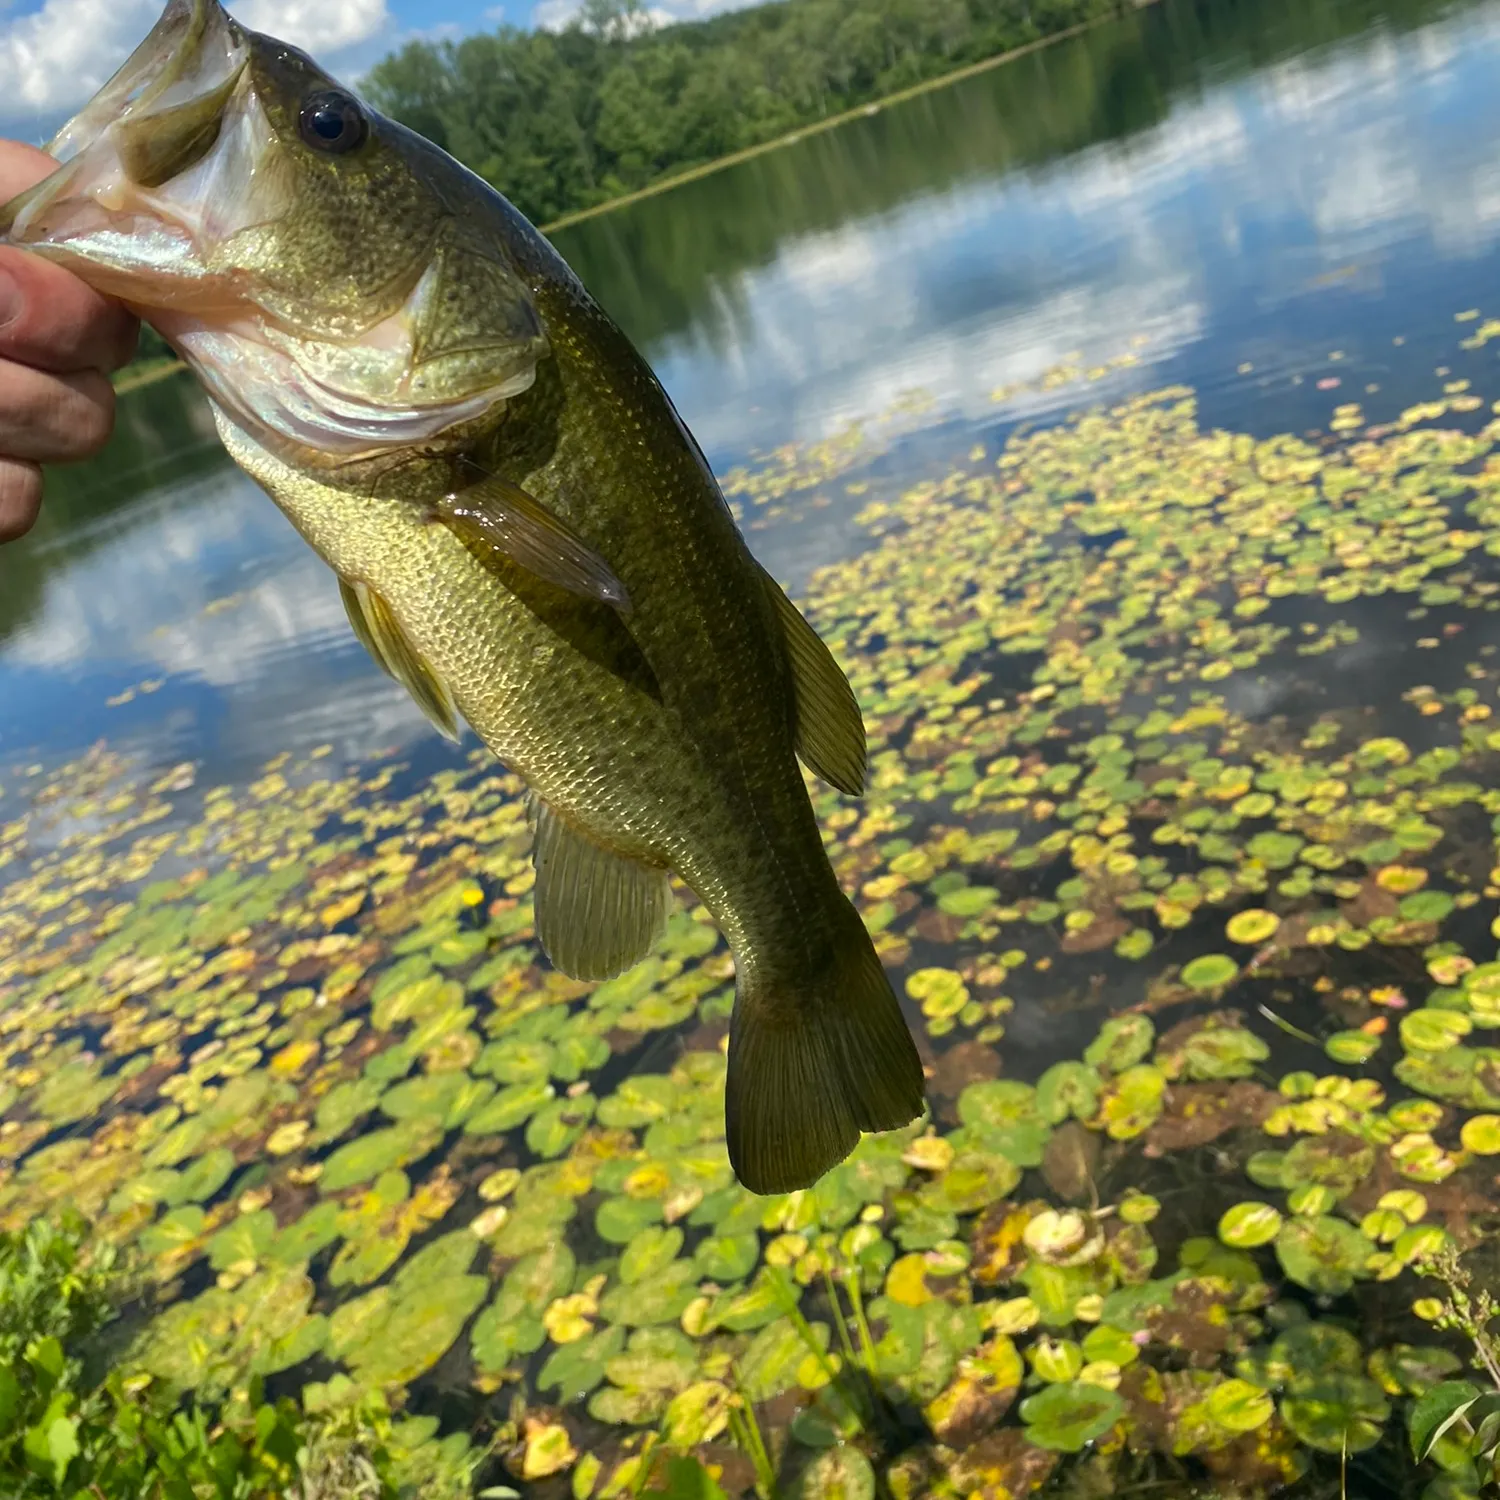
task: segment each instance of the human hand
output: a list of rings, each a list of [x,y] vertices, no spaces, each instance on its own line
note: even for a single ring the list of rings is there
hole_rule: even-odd
[[[139,322],[120,305],[101,296],[68,271],[23,250],[0,243],[0,544],[27,532],[36,519],[43,489],[42,464],[87,458],[99,452],[109,437],[114,419],[114,391],[107,374],[134,357]],[[0,140],[0,202],[5,202],[54,170],[56,163],[42,151],[15,141]]]

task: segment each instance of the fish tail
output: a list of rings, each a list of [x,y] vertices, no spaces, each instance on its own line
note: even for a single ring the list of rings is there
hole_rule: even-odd
[[[767,1194],[806,1188],[850,1153],[862,1132],[901,1128],[922,1113],[925,1104],[923,1068],[898,1002],[857,912],[841,893],[829,917],[834,936],[824,962],[814,969],[741,962],[730,1037],[726,1086],[726,1133],[731,1163],[739,1180],[753,1192]]]

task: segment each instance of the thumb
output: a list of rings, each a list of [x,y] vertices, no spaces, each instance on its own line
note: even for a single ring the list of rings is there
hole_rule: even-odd
[[[0,139],[0,204],[6,201],[52,173],[60,163],[40,149],[18,141]]]

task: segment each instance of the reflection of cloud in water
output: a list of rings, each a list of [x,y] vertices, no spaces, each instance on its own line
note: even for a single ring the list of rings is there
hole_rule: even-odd
[[[1492,81],[1500,46],[1500,12],[1493,9],[1398,41],[1386,35],[1278,65],[1177,106],[1164,124],[1122,144],[1098,145],[1051,166],[907,203],[880,218],[786,244],[774,260],[722,283],[719,303],[729,347],[709,359],[701,334],[675,338],[650,352],[710,452],[739,454],[769,428],[786,437],[816,437],[882,410],[903,390],[926,388],[950,411],[981,415],[994,387],[1033,377],[1068,353],[1096,363],[1146,332],[1145,359],[1161,360],[1210,330],[1216,310],[1215,282],[1227,275],[1270,309],[1304,293],[1308,277],[1349,262],[1377,260],[1398,238],[1426,239],[1440,256],[1474,256],[1493,248],[1500,230],[1500,168],[1454,139],[1456,131],[1483,133],[1497,109]]]
[[[333,576],[259,490],[233,470],[200,482],[164,492],[159,501],[116,518],[110,535],[66,570],[51,574],[35,620],[6,647],[11,663],[73,677],[114,664],[146,677],[159,674],[209,685],[223,695],[214,735],[240,758],[266,758],[282,749],[331,742],[350,759],[409,743],[430,730],[403,690],[380,673],[352,639]],[[167,738],[189,747],[203,732],[190,710],[175,707]]]

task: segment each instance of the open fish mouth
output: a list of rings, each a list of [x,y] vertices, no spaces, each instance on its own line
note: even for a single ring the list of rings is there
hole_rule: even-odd
[[[171,0],[151,31],[89,103],[56,133],[45,149],[63,164],[93,144],[112,126],[132,134],[160,127],[160,118],[185,105],[190,108],[219,91],[245,66],[246,50],[240,29],[215,0]]]
[[[79,269],[93,285],[134,305],[173,304],[207,289],[211,244],[275,211],[263,184],[247,193],[269,136],[244,80],[250,49],[247,35],[214,0],[171,0],[150,33],[99,92],[58,131],[45,149],[59,161],[59,169],[0,208],[0,226],[9,240]]]
[[[295,48],[237,25],[216,0],[170,0],[156,25],[118,71],[48,145],[58,169],[0,209],[0,235],[66,267],[145,317],[189,363],[216,404],[258,440],[313,467],[333,467],[396,448],[438,442],[528,389],[547,345],[524,284],[467,251],[438,243],[449,214],[443,203],[418,187],[402,196],[414,219],[406,227],[381,221],[380,185],[410,180],[400,153],[372,136],[374,116]],[[447,308],[481,300],[453,282],[480,277],[515,323],[475,338],[462,326],[452,333],[441,323]],[[360,123],[350,154],[318,154],[302,122],[311,101]],[[363,234],[351,227],[350,213],[362,214]]]

